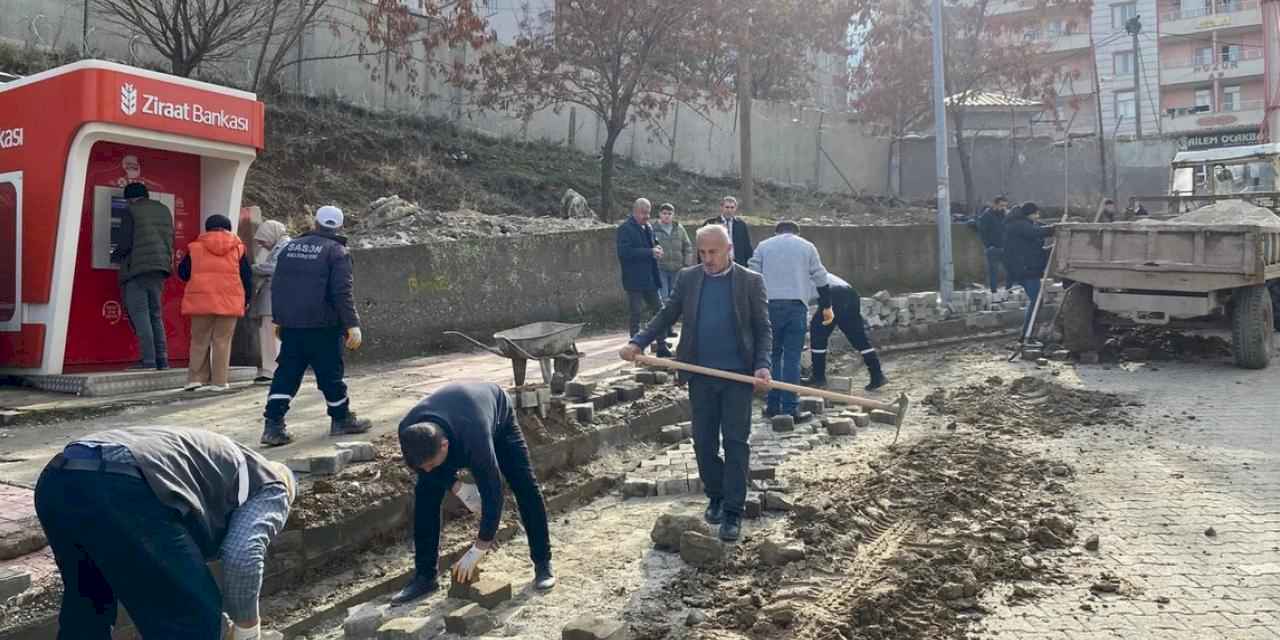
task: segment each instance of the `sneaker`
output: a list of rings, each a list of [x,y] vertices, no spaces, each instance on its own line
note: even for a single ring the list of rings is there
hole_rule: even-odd
[[[159,359],[155,367],[157,371],[162,371],[170,369],[167,359]]]
[[[867,392],[874,391],[886,385],[889,381],[887,377],[882,374],[872,377],[871,381],[864,387]]]
[[[230,391],[231,387],[227,384],[219,385],[211,384],[203,387],[201,390],[202,391],[213,393],[222,393]]]
[[[254,384],[269,384],[272,382],[273,378],[269,376],[258,376],[253,380]]]
[[[156,368],[155,365],[148,364],[140,362],[128,367],[127,371],[146,370],[151,370]]]
[[[551,562],[548,561],[535,564],[534,588],[541,591],[549,590],[555,586],[557,581],[552,569]]]
[[[405,587],[392,596],[390,603],[394,606],[404,605],[421,599],[439,590],[439,586],[436,580],[429,578],[415,576]]]
[[[371,420],[365,419],[361,419],[353,412],[348,412],[346,416],[341,419],[335,418],[331,419],[331,424],[330,437],[336,436],[349,435],[364,433],[370,430],[372,426]]]
[[[719,498],[715,498],[710,500],[709,504],[705,511],[704,516],[705,521],[710,524],[720,524],[723,519],[723,500]]]
[[[294,440],[288,431],[286,423],[282,420],[273,420],[269,418],[265,420],[264,430],[260,443],[269,446],[282,446],[290,443]]]
[[[724,517],[719,529],[719,537],[722,541],[729,542],[735,542],[740,538],[741,532],[741,515],[732,513],[725,513]]]
[[[192,382],[187,384],[183,387],[183,391],[191,392],[196,391],[201,389],[205,385],[202,383]]]

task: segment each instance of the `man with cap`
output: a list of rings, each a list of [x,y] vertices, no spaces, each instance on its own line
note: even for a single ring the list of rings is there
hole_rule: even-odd
[[[399,439],[405,463],[417,473],[414,516],[415,558],[416,575],[412,581],[392,598],[392,604],[405,604],[438,590],[437,569],[443,499],[449,490],[463,496],[457,477],[460,470],[469,470],[481,498],[479,533],[473,546],[453,567],[454,578],[463,583],[471,582],[484,555],[493,549],[504,503],[502,482],[504,478],[515,497],[535,568],[534,587],[542,591],[554,587],[556,580],[552,570],[548,520],[545,504],[535,476],[529,453],[510,400],[501,386],[489,383],[466,383],[443,386],[417,404],[399,424]]]
[[[198,429],[145,426],[97,432],[70,443],[46,465],[33,494],[36,510],[64,582],[57,637],[61,640],[109,640],[117,615],[117,603],[123,603],[142,638],[222,639],[223,610],[232,618],[234,640],[255,640],[261,635],[258,604],[267,546],[284,527],[296,493],[294,476],[282,463],[274,462],[222,435]],[[220,556],[224,585],[221,592],[205,563]]]
[[[750,260],[750,267],[763,275],[768,298],[769,317],[772,330],[772,378],[779,381],[794,384],[800,382],[800,356],[804,348],[809,292],[816,288],[820,313],[825,323],[831,324],[833,318],[828,283],[828,274],[814,245],[799,235],[799,226],[793,221],[782,221],[776,224],[774,236],[760,243]],[[765,411],[766,416],[798,414],[798,396],[793,392],[770,390]]]
[[[875,391],[889,382],[883,373],[880,360],[866,333],[864,321],[860,311],[861,300],[858,291],[846,281],[832,273],[828,273],[829,293],[836,323],[827,322],[821,310],[814,314],[809,324],[812,367],[810,386],[821,387],[827,385],[826,370],[829,338],[838,327],[854,348],[858,350],[870,375],[870,382],[864,387],[868,391]],[[811,300],[818,296],[817,292],[811,292]]]
[[[129,207],[122,213],[117,244],[111,255],[112,262],[119,265],[118,278],[121,286],[122,300],[138,342],[142,360],[135,368],[167,369],[167,343],[162,314],[162,299],[164,284],[172,271],[174,234],[172,214],[166,206],[149,198],[148,188],[142,183],[134,182],[126,185],[123,193]]]
[[[343,224],[343,212],[335,206],[323,206],[317,210],[314,229],[287,243],[277,259],[272,290],[273,319],[280,331],[281,347],[264,414],[265,424],[261,442],[269,446],[285,445],[292,441],[285,420],[291,401],[298,391],[307,368],[311,367],[315,374],[317,386],[324,395],[331,420],[330,436],[364,433],[371,428],[370,420],[358,418],[352,411],[344,378],[343,345],[352,350],[360,348],[362,336],[353,295],[352,261],[346,246],[346,238],[338,233]]]

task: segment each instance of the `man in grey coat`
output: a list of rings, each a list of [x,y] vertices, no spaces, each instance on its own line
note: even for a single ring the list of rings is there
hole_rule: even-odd
[[[770,361],[772,335],[763,276],[733,262],[733,246],[725,226],[707,225],[698,230],[695,241],[702,265],[688,267],[679,273],[665,308],[620,351],[621,358],[630,361],[683,317],[683,326],[675,357],[682,362],[754,376],[758,388],[771,382]],[[748,481],[750,452],[749,441],[753,386],[704,375],[682,375],[689,385],[696,458],[699,474],[710,502],[704,516],[709,523],[720,525],[719,537],[729,542],[739,539]],[[719,454],[723,441],[724,457]]]

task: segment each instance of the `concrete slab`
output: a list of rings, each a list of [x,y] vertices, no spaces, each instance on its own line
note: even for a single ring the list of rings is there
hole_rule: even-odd
[[[161,371],[153,370],[137,370],[55,375],[30,375],[16,376],[21,384],[41,390],[90,397],[99,397],[132,394],[163,390],[180,389],[187,384],[188,370],[174,368]],[[256,374],[256,367],[230,367],[229,382],[233,384],[251,382]]]

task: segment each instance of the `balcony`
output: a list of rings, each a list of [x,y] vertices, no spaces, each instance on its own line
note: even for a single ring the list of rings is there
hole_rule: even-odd
[[[1042,31],[1037,29],[1023,32],[1022,37],[1025,42],[1033,42],[1044,46],[1043,53],[1061,53],[1073,51],[1088,51],[1091,47],[1091,39],[1088,31],[1082,32]]]
[[[1262,22],[1259,0],[1240,0],[1232,2],[1217,2],[1210,6],[1190,8],[1167,12],[1161,16],[1160,29],[1160,37],[1176,37],[1218,30],[1238,29],[1260,27]]]
[[[987,6],[987,15],[992,16],[1012,15],[1037,10],[1042,6],[1042,2],[1035,0],[991,0]]]
[[[1208,107],[1167,108],[1161,115],[1163,132],[1167,134],[1190,133],[1218,129],[1259,126],[1264,117],[1264,100],[1242,101],[1232,110],[1211,111]]]
[[[1203,84],[1215,79],[1228,80],[1260,76],[1264,73],[1265,67],[1263,52],[1260,48],[1248,48],[1233,56],[1219,55],[1210,60],[1185,59],[1172,61],[1162,64],[1160,72],[1160,82],[1162,86],[1168,86],[1186,84]]]

